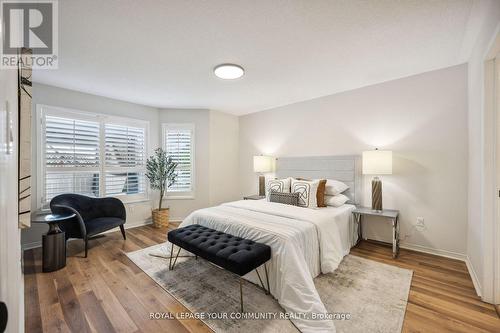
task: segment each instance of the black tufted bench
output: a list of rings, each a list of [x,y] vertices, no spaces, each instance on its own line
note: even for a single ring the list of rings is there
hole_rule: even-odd
[[[240,276],[240,302],[241,310],[243,313],[242,276],[255,269],[263,289],[269,294],[269,283],[267,269],[265,264],[271,257],[271,248],[267,245],[238,237],[222,232],[199,225],[194,224],[189,226],[179,228],[168,233],[168,241],[172,243],[169,267],[169,269],[173,269],[179,255],[181,248],[213,263],[227,270]],[[263,264],[266,276],[267,290],[265,288],[257,268]],[[174,244],[179,247],[174,262],[172,263]]]

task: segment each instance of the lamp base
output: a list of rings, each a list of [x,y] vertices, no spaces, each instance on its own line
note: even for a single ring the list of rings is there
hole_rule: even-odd
[[[259,178],[259,196],[265,196],[265,177],[264,175],[260,175]]]
[[[372,209],[377,211],[381,211],[382,209],[382,184],[381,180],[377,177],[374,177],[372,181]]]

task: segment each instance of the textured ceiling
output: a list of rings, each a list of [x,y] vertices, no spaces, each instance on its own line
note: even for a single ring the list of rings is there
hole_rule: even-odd
[[[35,71],[33,81],[160,108],[205,108],[240,114],[258,111],[466,62],[481,20],[474,16],[477,1],[471,0],[393,0],[360,1],[296,0],[212,0],[208,1],[180,0],[173,1],[147,0],[59,0],[59,70]],[[247,70],[244,78],[233,81],[223,81],[213,76],[212,67],[225,62],[238,63]]]

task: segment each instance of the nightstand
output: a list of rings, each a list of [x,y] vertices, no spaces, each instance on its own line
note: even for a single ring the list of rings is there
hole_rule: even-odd
[[[399,251],[399,222],[398,224],[399,211],[386,209],[380,211],[374,210],[370,208],[364,207],[356,207],[352,212],[354,216],[355,220],[358,224],[358,244],[362,238],[362,216],[377,216],[385,218],[392,223],[392,242],[393,258],[397,258]]]
[[[243,199],[246,200],[258,200],[263,199],[266,197],[264,196],[255,195],[251,195],[249,196],[244,196]]]

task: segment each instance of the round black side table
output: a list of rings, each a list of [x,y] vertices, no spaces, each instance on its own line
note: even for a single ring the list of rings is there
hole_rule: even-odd
[[[42,269],[43,272],[50,272],[58,270],[66,266],[66,247],[65,232],[59,228],[59,222],[74,218],[77,214],[50,214],[46,215],[37,215],[32,218],[32,223],[44,223],[49,225],[49,229],[47,233],[42,236],[42,252],[43,250]]]

